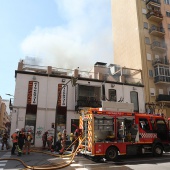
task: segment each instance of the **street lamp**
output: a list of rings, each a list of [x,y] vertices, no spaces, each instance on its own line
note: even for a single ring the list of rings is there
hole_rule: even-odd
[[[78,79],[79,78],[72,77],[67,83],[62,85],[62,87],[58,93],[57,100],[56,110],[55,119],[55,124],[54,139],[54,145],[56,145],[56,140],[57,132],[58,118],[57,119],[58,115],[58,108],[59,104],[58,106],[60,96],[61,96],[62,89],[67,86],[68,83],[71,82],[73,88],[75,86]]]
[[[13,95],[6,93],[6,95],[14,97]]]

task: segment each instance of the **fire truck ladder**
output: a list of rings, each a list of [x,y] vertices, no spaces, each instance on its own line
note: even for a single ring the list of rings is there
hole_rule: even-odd
[[[84,144],[84,154],[88,154],[89,153],[88,149],[89,141],[89,134],[93,133],[92,132],[92,131],[93,130],[88,128],[90,121],[93,121],[89,118],[86,118],[82,121],[84,121],[84,139],[85,137]]]

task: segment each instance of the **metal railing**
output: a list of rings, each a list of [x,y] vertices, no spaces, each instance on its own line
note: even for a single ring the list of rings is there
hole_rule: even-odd
[[[147,0],[146,3],[146,5],[151,2],[158,3],[156,4],[161,4],[160,0]]]
[[[156,47],[163,48],[165,48],[166,50],[166,45],[163,43],[156,41],[154,41],[151,45],[151,47],[152,49]]]
[[[160,32],[165,33],[165,31],[163,27],[152,26],[149,30],[149,33],[153,32],[151,31],[156,31]]]

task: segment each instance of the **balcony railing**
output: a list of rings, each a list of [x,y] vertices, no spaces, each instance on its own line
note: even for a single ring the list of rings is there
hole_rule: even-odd
[[[160,27],[152,26],[149,30],[149,32],[150,34],[155,36],[162,37],[164,34],[165,36],[165,32],[164,28]]]
[[[95,108],[103,106],[102,105],[101,101],[97,100],[77,100],[77,106],[76,104],[77,109],[79,107],[92,107]]]
[[[163,43],[156,41],[154,41],[151,45],[151,49],[154,50],[156,50],[160,52],[165,51],[166,51],[166,45]]]
[[[168,83],[169,85],[170,81],[170,76],[158,76],[154,77],[154,82],[157,83]]]
[[[146,14],[146,18],[149,20],[156,22],[158,22],[158,23],[163,20],[163,17],[160,11],[150,11]]]
[[[170,102],[170,95],[158,94],[160,95],[158,95],[156,100],[159,102],[159,101],[163,101]]]
[[[153,66],[159,64],[157,65],[161,64],[165,65],[169,65],[169,60],[163,57],[156,59],[154,59],[152,64]]]
[[[160,0],[147,0],[146,3],[146,5],[150,5],[148,4],[154,5],[155,3],[156,6],[160,6],[161,5]]]

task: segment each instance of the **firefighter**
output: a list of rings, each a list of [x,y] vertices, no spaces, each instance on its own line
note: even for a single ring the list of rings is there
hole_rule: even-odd
[[[4,144],[6,146],[6,150],[10,149],[9,148],[8,143],[8,139],[9,137],[6,132],[2,135],[2,145],[1,150],[4,150]]]
[[[22,128],[20,132],[19,130],[18,139],[18,156],[21,156],[22,152],[25,139],[25,137],[24,128]]]
[[[47,141],[47,137],[48,133],[47,130],[42,136],[43,145],[43,149],[45,149]]]
[[[60,151],[59,150],[59,154],[63,154],[64,151],[66,146],[66,129],[64,129],[61,137],[61,145],[62,147]]]
[[[25,155],[27,151],[27,154],[31,154],[30,153],[31,142],[33,138],[31,132],[27,132],[27,134],[25,136],[25,144],[24,153]]]
[[[72,152],[74,153],[76,150],[79,144],[79,138],[78,140],[80,133],[79,134],[80,131],[78,127],[77,128],[74,132],[74,140],[76,140],[74,143]]]
[[[15,155],[15,150],[18,144],[18,135],[19,129],[16,129],[16,130],[11,136],[13,144],[12,150],[11,151],[11,155]]]
[[[53,137],[54,136],[49,136],[47,139],[48,150],[51,150],[52,149]]]
[[[62,136],[61,132],[58,132],[57,136],[57,140],[56,145],[55,147],[57,152],[59,152],[61,148],[61,140],[62,140],[61,136]]]

